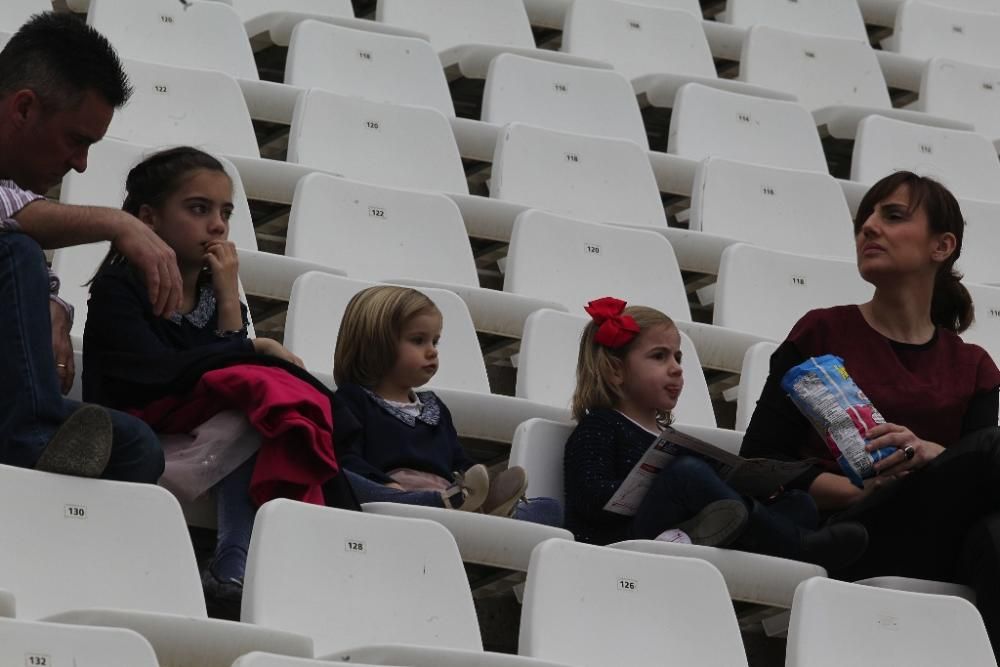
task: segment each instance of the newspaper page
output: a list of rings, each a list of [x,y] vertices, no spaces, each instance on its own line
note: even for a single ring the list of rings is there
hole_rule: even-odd
[[[781,490],[782,486],[804,472],[812,465],[812,461],[787,462],[764,459],[745,459],[704,441],[671,428],[666,428],[648,449],[632,469],[622,484],[604,507],[606,511],[626,516],[634,516],[653,482],[660,472],[678,456],[697,456],[712,465],[721,478],[728,482],[739,494],[760,498],[767,498]]]

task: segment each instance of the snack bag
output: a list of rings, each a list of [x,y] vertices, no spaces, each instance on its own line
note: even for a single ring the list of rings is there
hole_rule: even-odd
[[[858,487],[863,487],[863,480],[875,476],[874,464],[892,454],[897,448],[889,446],[869,453],[865,449],[868,430],[886,421],[849,375],[841,358],[832,354],[811,358],[789,370],[782,379],[781,385],[796,406],[809,420],[826,443],[846,476]]]

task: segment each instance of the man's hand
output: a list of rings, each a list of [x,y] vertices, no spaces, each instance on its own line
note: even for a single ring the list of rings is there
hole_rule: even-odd
[[[176,312],[181,308],[183,296],[182,282],[174,251],[155,234],[152,229],[133,216],[123,213],[125,217],[111,241],[115,248],[123,255],[143,274],[155,315],[164,316]]]
[[[54,301],[49,300],[52,331],[52,343],[57,375],[60,381],[60,387],[63,394],[68,394],[73,384],[75,372],[73,351],[70,339],[70,324],[68,312],[59,304]]]

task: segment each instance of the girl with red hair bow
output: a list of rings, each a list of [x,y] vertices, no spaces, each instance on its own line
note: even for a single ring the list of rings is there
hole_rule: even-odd
[[[731,546],[743,550],[813,562],[831,569],[844,568],[862,555],[867,544],[867,533],[859,523],[841,523],[816,530],[820,519],[814,502],[803,491],[783,492],[765,501],[741,496],[725,482],[708,462],[696,456],[678,456],[658,474],[633,517],[611,512],[604,508],[650,445],[672,421],[671,414],[684,387],[680,335],[672,320],[658,310],[639,306],[627,307],[624,301],[605,296],[585,307],[592,319],[581,336],[573,411],[578,424],[565,446],[564,469],[566,526],[581,541],[603,544],[629,539],[669,539],[715,546]]]

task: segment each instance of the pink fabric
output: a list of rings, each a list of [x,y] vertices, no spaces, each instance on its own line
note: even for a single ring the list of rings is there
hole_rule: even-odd
[[[334,451],[332,411],[329,398],[310,385],[279,368],[247,364],[218,369],[204,374],[192,391],[183,397],[166,397],[132,413],[148,422],[157,431],[169,433],[187,433],[222,410],[241,410],[261,436],[261,445],[251,482],[250,496],[258,506],[272,499],[282,497],[321,505],[325,504],[322,485],[339,473],[339,468]]]

